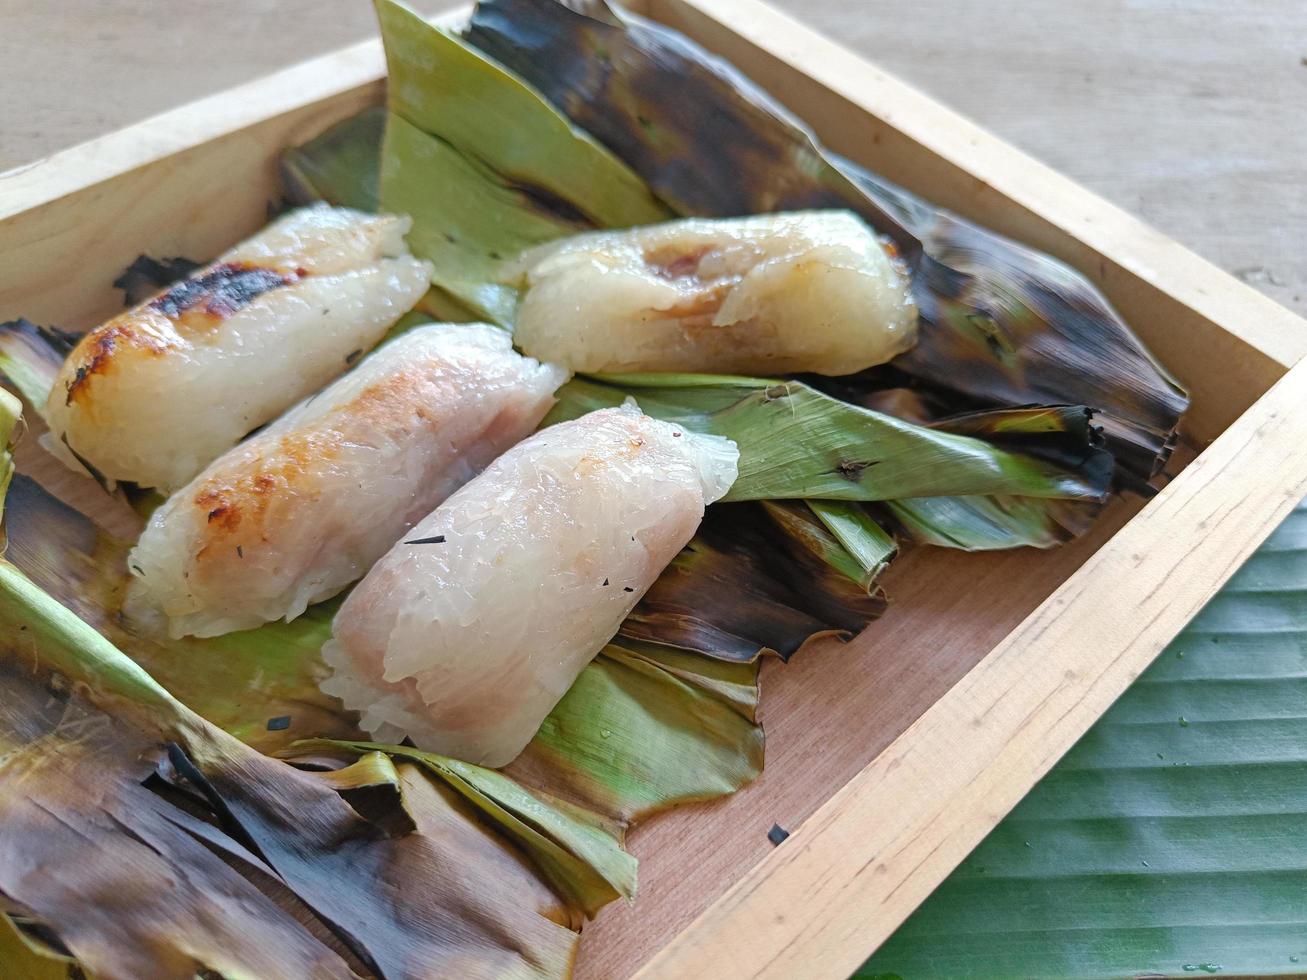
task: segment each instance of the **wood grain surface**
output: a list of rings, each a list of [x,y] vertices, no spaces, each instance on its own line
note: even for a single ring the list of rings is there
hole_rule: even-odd
[[[1307,133],[1301,122],[1307,103],[1307,4],[1294,0],[1096,0],[1084,3],[1042,0],[773,0],[780,6],[1116,203],[1298,312],[1307,312]],[[206,4],[160,4],[151,0],[0,0],[0,169],[13,167],[175,106],[362,38],[374,29],[368,0],[221,0]],[[411,0],[427,13],[448,6],[442,0]]]

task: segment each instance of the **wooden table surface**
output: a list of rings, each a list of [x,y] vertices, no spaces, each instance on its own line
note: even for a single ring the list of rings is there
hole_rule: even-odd
[[[1300,313],[1307,313],[1307,22],[1304,0],[1092,0],[1075,4],[1051,0],[772,0],[1160,229]],[[374,27],[368,0],[239,0],[167,6],[185,13],[162,16],[154,0],[0,0],[0,169],[26,164],[50,152],[361,38]],[[412,0],[424,12],[449,5],[441,0]]]

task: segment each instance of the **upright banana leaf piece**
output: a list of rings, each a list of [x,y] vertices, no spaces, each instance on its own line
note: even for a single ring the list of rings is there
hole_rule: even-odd
[[[895,538],[861,506],[853,502],[822,500],[810,500],[806,502],[808,509],[825,527],[829,533],[854,562],[844,570],[846,575],[868,588],[888,566],[897,553],[898,547]],[[830,560],[830,564],[839,567],[838,561]]]
[[[396,835],[352,809],[329,782],[258,754],[187,709],[103,638],[5,562],[0,564],[0,875],[0,892],[41,921],[92,975],[182,977],[210,970],[229,976],[352,976],[352,965],[383,976],[471,973],[541,978],[566,976],[575,952],[575,934],[559,922],[563,909],[539,875],[497,832],[489,832],[456,800],[437,799],[440,814],[408,813],[414,831]]]
[[[373,106],[329,128],[305,144],[285,149],[281,157],[280,168],[284,193],[290,203],[300,206],[324,199],[335,205],[370,212],[378,212],[380,201],[380,151],[387,114],[385,107]]]
[[[921,426],[832,398],[800,382],[693,375],[646,374],[573,379],[558,392],[559,403],[545,421],[547,425],[634,398],[645,412],[695,430],[730,437],[740,447],[740,474],[725,501],[812,498],[852,500],[889,500],[916,497],[991,494],[1101,501],[1107,494],[1112,464],[1111,456],[1097,446],[1084,409],[1050,410],[1070,418],[1078,414],[1084,424],[1014,433],[1006,441],[1023,452],[1010,451],[978,439]],[[1037,453],[1024,451],[1028,443]]]
[[[1126,483],[1142,487],[1167,457],[1187,397],[1085,279],[1061,263],[988,232],[843,163],[827,153],[798,119],[728,64],[679,33],[612,7],[602,0],[480,0],[466,34],[468,41],[534,85],[553,103],[630,165],[659,197],[681,214],[729,215],[820,207],[851,208],[894,242],[910,266],[922,324],[920,341],[894,365],[927,383],[945,389],[957,408],[1074,402],[1098,409]]]
[[[1307,682],[1303,667],[1307,642],[1307,506],[1300,506],[1103,717],[857,974],[917,980],[1033,976],[1052,978],[1224,975],[1302,977],[1307,965]]]
[[[909,539],[933,545],[971,551],[1003,549],[1022,546],[1045,548],[1057,546],[1086,532],[1102,510],[1103,500],[1041,498],[1009,495],[983,496],[965,495],[892,500],[881,505],[891,524]],[[1094,442],[1097,438],[1089,413],[1079,407],[1057,406],[969,413],[925,422],[930,428],[982,438],[997,445],[1017,448],[1051,462],[1074,466],[1077,451],[1068,452],[1068,434]],[[926,414],[919,408],[912,413],[920,418]]]
[[[407,239],[414,253],[435,263],[434,283],[481,316],[506,325],[511,323],[517,300],[517,288],[502,283],[504,265],[529,246],[596,227],[625,226],[662,220],[670,215],[629,168],[587,134],[576,128],[534,89],[458,37],[433,26],[393,0],[377,0],[377,8],[387,55],[389,115],[381,160],[380,197],[382,209],[414,216],[414,227]]]

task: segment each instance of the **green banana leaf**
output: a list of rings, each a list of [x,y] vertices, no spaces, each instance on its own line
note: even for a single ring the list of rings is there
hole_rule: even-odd
[[[434,284],[480,315],[500,324],[511,324],[517,301],[517,288],[502,282],[505,266],[529,246],[597,227],[622,227],[662,220],[670,215],[632,171],[587,134],[574,127],[534,89],[454,35],[428,23],[413,11],[389,0],[376,3],[387,55],[389,116],[385,128],[380,177],[380,200],[383,210],[412,215],[415,224],[407,239],[414,253],[435,262]]]
[[[889,524],[909,540],[931,545],[969,551],[1001,550],[1016,547],[1052,548],[1078,537],[1090,528],[1102,506],[1095,502],[1014,496],[953,496],[888,501],[881,505]]]
[[[380,207],[380,148],[388,111],[382,106],[375,106],[332,126],[305,144],[285,149],[279,159],[283,191],[289,204],[300,206],[321,200],[367,212],[377,212]]]
[[[660,645],[619,638],[608,646],[567,693],[522,755],[505,770],[520,782],[556,798],[578,803],[627,828],[670,806],[722,797],[753,781],[763,769],[763,729],[757,722],[759,661],[735,662],[714,659]]]
[[[1085,409],[1038,409],[1041,422],[1031,429],[1006,433],[1011,444],[1037,447],[1039,454],[1010,452],[988,442],[910,423],[828,396],[800,382],[700,375],[644,374],[573,379],[558,392],[558,402],[544,424],[566,420],[634,398],[644,412],[690,428],[732,438],[740,448],[740,472],[725,501],[813,498],[872,500],[980,494],[1018,495],[1103,502],[1108,491],[1112,470],[1111,454],[1096,447]],[[1044,418],[1075,419],[1082,423],[1045,428]]]
[[[969,551],[1005,549],[1020,546],[1051,548],[1086,533],[1102,510],[1102,500],[1039,498],[1012,495],[962,496],[888,500],[879,507],[888,524],[908,540]],[[1066,434],[1074,434],[1096,444],[1098,436],[1090,431],[1090,418],[1083,410],[1066,407],[1043,407],[971,413],[924,422],[933,429],[986,439],[996,445],[1011,447],[1060,465],[1073,466],[1077,463],[1075,441],[1067,441]],[[910,414],[925,421],[920,407]]]
[[[1307,631],[1307,506],[1300,505],[1225,587],[1083,738],[857,974],[862,977],[945,978],[1190,976],[1200,974],[1303,976],[1307,969]]]
[[[29,409],[39,413],[43,412],[47,398],[65,358],[73,346],[66,334],[21,319],[0,323],[0,372],[28,404]]]

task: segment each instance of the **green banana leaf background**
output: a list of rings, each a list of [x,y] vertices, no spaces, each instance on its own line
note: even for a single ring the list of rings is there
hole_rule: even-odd
[[[868,978],[1078,978],[1220,974],[1302,976],[1307,970],[1307,509],[1301,505],[1128,691],[856,974]]]

